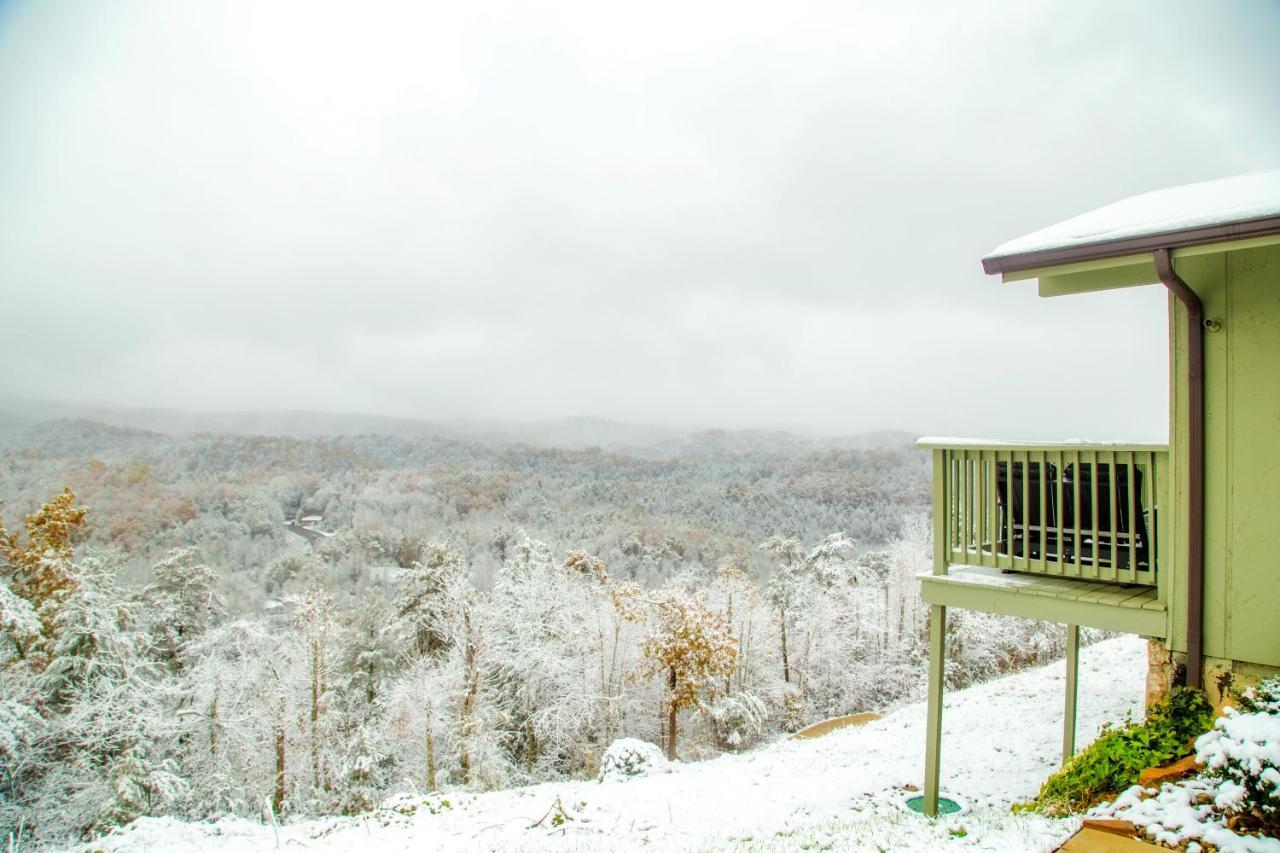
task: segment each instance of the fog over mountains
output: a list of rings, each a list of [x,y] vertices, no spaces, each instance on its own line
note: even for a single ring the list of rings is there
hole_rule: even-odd
[[[915,436],[907,431],[885,430],[838,437],[773,430],[709,430],[691,431],[584,416],[528,421],[493,421],[449,418],[417,419],[367,413],[288,410],[233,411],[197,411],[160,407],[137,408],[96,404],[0,397],[0,432],[20,432],[47,421],[66,419],[86,420],[117,427],[175,435],[205,433],[313,438],[344,435],[380,435],[404,438],[439,438],[499,445],[526,444],[535,447],[575,450],[591,447],[629,449],[676,447],[692,443],[717,446],[723,450],[757,450],[810,445],[858,449],[896,449],[910,444]]]

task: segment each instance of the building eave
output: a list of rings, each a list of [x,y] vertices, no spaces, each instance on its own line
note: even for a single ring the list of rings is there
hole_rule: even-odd
[[[991,256],[982,259],[983,271],[988,274],[1005,274],[1151,252],[1160,249],[1174,249],[1275,235],[1280,234],[1280,216],[1273,215],[1259,218],[1192,227],[1093,243],[1080,244],[1007,255]]]

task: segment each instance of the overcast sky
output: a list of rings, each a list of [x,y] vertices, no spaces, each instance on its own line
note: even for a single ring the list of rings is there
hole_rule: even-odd
[[[583,414],[671,426],[783,427],[842,434],[875,428],[1017,437],[1162,438],[1167,424],[1166,302],[1161,287],[1052,300],[982,275],[978,259],[999,242],[1124,196],[1164,186],[1280,166],[1280,2],[763,3],[457,2],[0,2],[0,395],[199,409],[310,409],[418,416],[531,420]]]

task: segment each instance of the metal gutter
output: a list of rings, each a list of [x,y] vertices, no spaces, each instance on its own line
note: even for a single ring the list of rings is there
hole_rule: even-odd
[[[1126,238],[1015,254],[982,258],[982,266],[987,274],[1007,273],[1056,266],[1071,263],[1111,258],[1220,242],[1280,234],[1280,216],[1269,216],[1261,218],[1194,227]]]
[[[1187,315],[1188,368],[1187,373],[1188,427],[1187,457],[1188,471],[1187,497],[1188,509],[1187,577],[1187,654],[1186,683],[1193,687],[1201,687],[1203,658],[1203,611],[1205,520],[1205,504],[1204,315],[1203,306],[1198,296],[1174,270],[1169,246],[1153,250],[1153,258],[1160,281],[1184,305]]]

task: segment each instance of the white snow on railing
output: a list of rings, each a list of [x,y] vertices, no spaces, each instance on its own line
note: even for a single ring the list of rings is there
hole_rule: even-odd
[[[1104,441],[1077,439],[1038,441],[939,436],[920,437],[916,442],[916,447],[927,448],[949,448],[953,447],[972,448],[1014,448],[1095,447],[1101,448],[1124,447],[1138,447],[1155,450],[1167,449],[1168,445],[1164,442],[1153,442],[1112,440]]]

